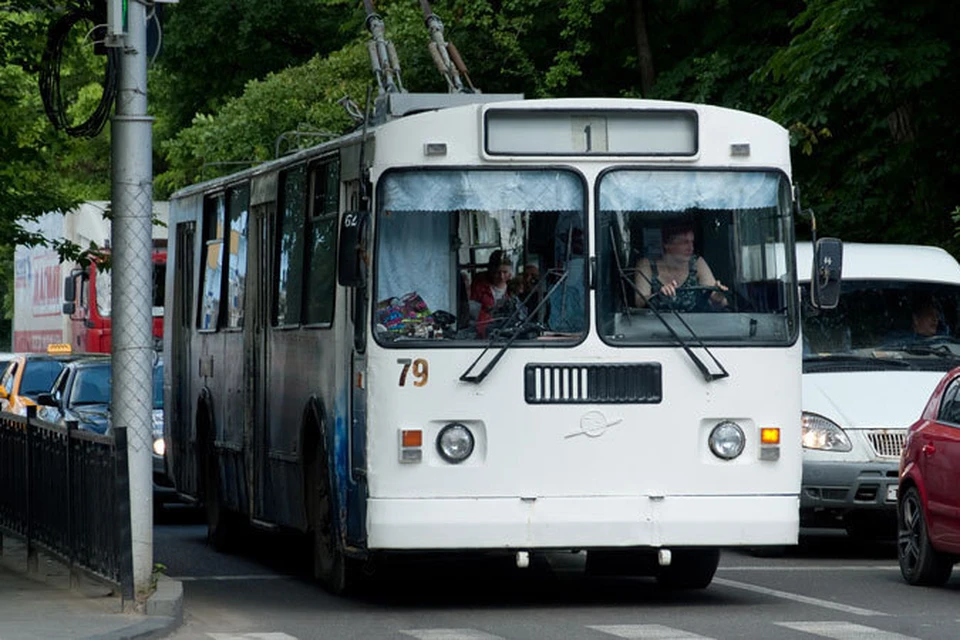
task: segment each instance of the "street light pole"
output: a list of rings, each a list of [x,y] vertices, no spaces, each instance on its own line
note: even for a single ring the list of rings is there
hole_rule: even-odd
[[[112,397],[112,420],[114,427],[127,428],[130,495],[130,518],[135,601],[139,607],[150,590],[153,565],[152,424],[152,379],[154,356],[151,325],[152,319],[152,118],[147,115],[147,71],[146,5],[137,0],[129,0],[126,12],[126,25],[118,39],[120,60],[115,114],[112,120],[112,272],[113,276],[112,335],[113,374]]]

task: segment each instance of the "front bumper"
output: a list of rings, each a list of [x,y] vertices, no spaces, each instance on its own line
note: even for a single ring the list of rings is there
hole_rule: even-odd
[[[552,549],[631,546],[752,546],[796,544],[799,531],[797,495],[753,495],[749,496],[682,496],[540,497],[535,499],[503,498],[369,499],[367,516],[368,548],[384,550]]]
[[[844,527],[850,519],[859,515],[874,517],[896,517],[896,495],[899,471],[899,460],[866,462],[822,462],[804,461],[800,499],[801,527]]]

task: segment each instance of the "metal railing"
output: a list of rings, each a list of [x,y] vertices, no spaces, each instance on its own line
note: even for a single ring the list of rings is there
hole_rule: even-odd
[[[64,428],[35,418],[36,407],[29,407],[27,417],[0,412],[0,554],[4,535],[11,535],[23,540],[27,545],[28,566],[36,566],[37,552],[41,550],[64,562],[72,574],[80,572],[118,587],[123,600],[134,599],[126,431],[117,427],[110,436],[77,429],[74,423]]]

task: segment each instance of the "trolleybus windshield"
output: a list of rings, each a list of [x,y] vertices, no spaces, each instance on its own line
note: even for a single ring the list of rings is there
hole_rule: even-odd
[[[790,250],[792,243],[791,197],[787,178],[778,172],[740,172],[732,171],[613,169],[600,177],[598,185],[599,213],[597,227],[598,283],[598,327],[602,339],[612,345],[656,345],[689,338],[711,345],[786,345],[796,340],[798,328],[796,275]],[[694,275],[698,258],[703,260],[726,290],[710,299],[716,288],[682,283],[694,290],[679,310],[673,300],[664,297],[643,305],[638,285],[663,263],[665,232],[682,227],[692,233],[694,244],[689,270]],[[638,265],[654,265],[642,271]],[[655,303],[662,303],[658,314]]]

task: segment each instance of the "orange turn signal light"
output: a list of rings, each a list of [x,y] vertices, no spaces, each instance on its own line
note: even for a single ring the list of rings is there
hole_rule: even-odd
[[[773,427],[761,428],[761,443],[767,445],[780,444],[780,429]]]
[[[404,447],[422,447],[422,430],[401,430],[401,445]]]

